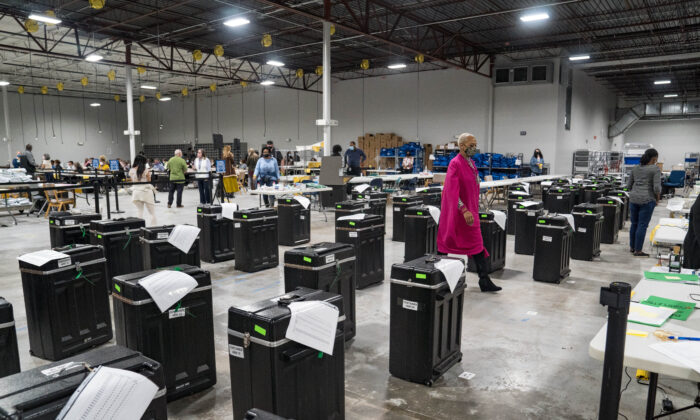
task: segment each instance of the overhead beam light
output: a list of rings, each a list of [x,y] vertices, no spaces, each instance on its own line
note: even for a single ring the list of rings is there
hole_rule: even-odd
[[[158,88],[156,86],[148,85],[142,85],[140,86],[142,89],[155,90]]]
[[[86,61],[91,62],[97,62],[102,60],[103,58],[102,56],[95,54],[89,54],[85,59]]]
[[[171,99],[171,97],[162,97],[158,100],[161,101],[170,101]]]
[[[673,98],[678,97],[678,94],[666,94],[665,93],[664,98]]]
[[[41,22],[55,25],[59,24],[63,21],[54,17],[44,15],[36,14],[31,14],[27,17],[30,19]]]
[[[265,63],[268,65],[278,67],[283,67],[284,65],[284,63],[279,61],[274,60],[270,60]]]
[[[395,64],[389,65],[386,67],[389,69],[401,69],[406,68],[406,64],[400,63],[399,64]]]
[[[93,107],[99,107],[102,105],[99,103],[91,103],[90,106]]]
[[[6,81],[0,81],[0,86],[8,86],[10,83]]]
[[[270,80],[266,80],[259,83],[262,85],[267,86],[274,85],[275,83],[274,81]]]
[[[569,59],[571,61],[579,61],[591,59],[589,55],[577,55],[575,56],[570,56]]]
[[[658,85],[666,85],[671,83],[671,81],[669,80],[658,80],[653,82],[655,83],[653,84]]]
[[[520,20],[524,22],[530,22],[544,20],[549,19],[549,14],[544,12],[539,12],[541,13],[536,13],[525,15],[520,17]]]
[[[228,20],[224,22],[224,25],[231,27],[237,27],[246,25],[250,23],[248,19],[240,17],[236,18],[233,18]]]

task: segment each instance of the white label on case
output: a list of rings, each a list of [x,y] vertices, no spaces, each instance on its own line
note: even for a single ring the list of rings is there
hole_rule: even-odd
[[[402,300],[402,307],[405,309],[414,311],[418,311],[418,303],[414,301],[404,300],[406,299]]]
[[[557,196],[558,201],[559,200],[563,199],[563,196]]]
[[[514,204],[512,207],[515,209],[516,207],[517,209],[517,204]]]
[[[41,371],[42,374],[46,376],[52,376],[77,368],[84,368],[83,363],[72,362],[69,362],[47,369]]]
[[[244,349],[242,346],[232,345],[234,344],[229,344],[229,353],[231,356],[243,359],[244,357]]]
[[[535,212],[533,211],[528,211],[527,214],[527,216],[531,217],[535,216]]]
[[[545,242],[552,242],[552,237],[550,236],[543,236],[542,239]]]
[[[169,233],[167,232],[158,232],[157,235],[157,239],[168,239],[169,235]]]
[[[325,263],[327,264],[335,261],[335,254],[331,254],[333,255],[327,255],[325,258]]]
[[[235,223],[234,226],[234,228],[239,228],[241,227],[241,223]]]
[[[397,207],[395,208],[394,209],[395,212],[400,212],[400,208]]]
[[[57,261],[58,268],[61,268],[72,265],[71,264],[71,258],[70,257],[64,258]]]
[[[300,215],[300,220],[305,220],[305,215]]]
[[[577,230],[579,231],[577,232],[585,233],[587,232],[587,228],[581,227],[580,226]]]
[[[216,216],[216,220],[219,220],[223,218],[223,214],[221,213],[217,213]]]
[[[184,317],[186,313],[186,308],[182,307],[178,309],[172,309],[168,311],[169,320],[170,319]]]
[[[64,225],[68,226],[71,225],[75,225],[75,223],[76,221],[72,219],[68,219],[67,221],[66,219]]]
[[[349,232],[349,237],[354,238],[356,238],[358,235],[358,233],[356,232]]]
[[[370,205],[369,204],[365,204],[364,207],[365,209],[369,209],[370,207]]]

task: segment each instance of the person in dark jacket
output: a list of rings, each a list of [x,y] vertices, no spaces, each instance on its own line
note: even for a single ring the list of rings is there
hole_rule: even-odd
[[[627,186],[629,190],[630,212],[630,252],[637,256],[647,257],[650,255],[642,251],[642,249],[646,236],[647,228],[655,207],[658,203],[660,199],[661,187],[661,172],[659,168],[656,164],[658,159],[658,152],[652,148],[646,150],[640,160],[640,165],[636,166],[630,171]]]
[[[684,258],[683,267],[686,268],[696,270],[700,269],[700,195],[691,208],[689,216],[689,227],[683,245]]]

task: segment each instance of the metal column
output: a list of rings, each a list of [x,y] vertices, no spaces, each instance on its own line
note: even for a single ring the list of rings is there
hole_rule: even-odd
[[[126,65],[125,68],[126,79],[127,109],[127,115],[128,131],[130,150],[130,156],[131,162],[133,162],[136,154],[135,137],[134,125],[133,104],[132,78],[131,69],[131,65]]]
[[[9,112],[7,90],[7,86],[2,86],[3,96],[3,108],[4,118],[5,132],[5,136],[4,140],[7,142],[9,167],[12,168],[12,162],[13,158],[12,153],[12,148],[10,132],[10,125]]]
[[[327,21],[323,21],[323,60],[322,64],[323,68],[322,83],[323,119],[324,123],[323,128],[324,152],[324,156],[330,156],[332,147],[331,138],[331,127],[330,123],[331,119],[331,49],[330,41],[331,39],[330,30],[331,24]]]

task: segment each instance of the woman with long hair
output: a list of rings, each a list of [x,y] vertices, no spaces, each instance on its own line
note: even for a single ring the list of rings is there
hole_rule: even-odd
[[[531,172],[534,176],[541,175],[543,171],[543,165],[544,163],[543,156],[539,148],[534,150],[533,155],[530,160],[530,166]]]
[[[193,167],[196,171],[195,176],[197,180],[201,204],[211,204],[212,201],[211,196],[211,189],[210,174],[212,166],[211,161],[207,158],[204,149],[198,149],[197,156],[194,160]]]
[[[143,218],[144,206],[148,209],[149,214],[151,215],[151,225],[156,225],[157,223],[155,208],[154,186],[150,184],[136,184],[132,186],[132,201],[137,209],[137,214],[139,218]],[[140,154],[135,157],[132,167],[129,172],[129,176],[132,182],[141,183],[151,182],[151,172],[147,167],[147,162],[146,157]]]
[[[642,251],[648,225],[655,207],[660,199],[661,187],[661,169],[656,165],[658,158],[658,151],[652,148],[646,150],[640,160],[640,164],[631,170],[627,183],[627,187],[629,190],[630,212],[630,252],[637,256],[647,257],[650,255]]]

